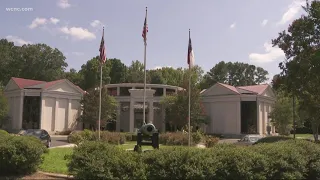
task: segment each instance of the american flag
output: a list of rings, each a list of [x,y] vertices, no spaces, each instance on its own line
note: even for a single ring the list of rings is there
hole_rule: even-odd
[[[104,42],[104,27],[103,29],[103,33],[102,37],[99,52],[100,50],[100,61],[103,65],[106,61],[106,52]]]
[[[189,32],[189,37],[188,52],[188,58],[187,59],[189,60],[187,60],[189,67],[189,68],[193,67],[194,63],[194,52],[193,52],[191,40],[190,35],[190,30]]]
[[[144,23],[142,34],[143,40],[144,38],[144,42],[146,45],[147,37],[148,28],[147,21],[147,7],[146,9],[146,13]]]

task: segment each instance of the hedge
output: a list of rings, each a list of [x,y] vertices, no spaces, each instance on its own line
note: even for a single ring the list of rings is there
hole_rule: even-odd
[[[37,139],[33,137],[21,136],[6,135],[2,135],[0,139],[0,176],[9,175],[29,174],[35,172],[39,166],[42,162],[42,154],[47,152],[47,148]]]
[[[124,151],[117,147],[100,142],[92,142],[84,143],[77,147],[72,155],[68,166],[71,173],[78,179],[163,179],[246,179],[250,180],[261,179],[320,179],[320,146],[314,143],[302,140],[289,140],[274,143],[243,147],[227,144],[217,145],[211,148],[201,149],[193,147],[189,148],[185,147],[172,147],[140,153],[136,153],[132,151]]]
[[[188,145],[188,135],[187,133],[179,132],[166,132],[168,133],[160,134],[159,139],[160,144],[167,145]],[[194,132],[193,134],[192,132],[191,140],[193,145],[199,144],[199,143],[204,141],[205,140],[203,134],[199,132]]]
[[[91,131],[86,129],[83,131],[75,132],[70,135],[69,137],[69,141],[70,143],[79,144],[84,141],[94,141],[98,140],[98,131]],[[127,138],[123,133],[115,132],[104,131],[100,131],[100,140],[111,144],[122,144],[126,142],[126,138]]]

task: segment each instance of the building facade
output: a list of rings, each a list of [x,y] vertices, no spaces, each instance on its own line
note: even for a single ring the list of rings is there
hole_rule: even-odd
[[[206,90],[202,91],[201,96],[202,102],[205,108],[206,113],[210,118],[210,124],[204,128],[207,133],[212,134],[237,135],[246,134],[257,134],[264,135],[268,134],[268,126],[271,126],[271,134],[275,133],[275,127],[270,122],[269,114],[276,99],[275,95],[270,85],[264,85],[244,86],[236,87],[220,83],[218,83]]]
[[[116,124],[116,131],[131,132],[135,132],[143,123],[143,107],[144,83],[122,83],[120,84],[112,84],[106,85],[107,90],[109,95],[113,96],[117,100],[119,104],[118,109],[118,113]],[[164,132],[166,127],[165,120],[165,108],[159,103],[163,98],[168,95],[178,93],[176,92],[183,89],[176,86],[165,85],[159,84],[146,84],[146,100],[145,109],[146,115],[145,117],[146,123],[152,122],[160,132]]]
[[[85,92],[80,88],[69,81],[65,79],[49,82],[18,78],[13,77],[9,82],[5,88],[4,93],[8,100],[9,108],[9,120],[5,125],[7,130],[15,132],[24,129],[44,129],[51,133],[77,129],[82,129],[82,123],[77,123],[77,119],[81,111],[80,102],[82,97]]]

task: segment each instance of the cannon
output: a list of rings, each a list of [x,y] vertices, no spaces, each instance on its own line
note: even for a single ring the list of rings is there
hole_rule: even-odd
[[[154,124],[150,123],[142,125],[142,127],[138,130],[137,135],[137,144],[134,149],[136,151],[143,145],[150,145],[155,149],[159,149],[159,133]]]

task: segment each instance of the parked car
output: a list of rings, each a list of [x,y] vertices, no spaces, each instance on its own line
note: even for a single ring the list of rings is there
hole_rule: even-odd
[[[251,134],[253,135],[246,135],[241,139],[237,141],[239,142],[235,143],[238,145],[242,145],[246,146],[251,145],[258,141],[260,139],[264,137],[260,135]]]
[[[19,134],[23,136],[33,136],[39,139],[47,148],[51,147],[51,137],[47,131],[42,129],[29,129],[21,131],[20,132]]]

